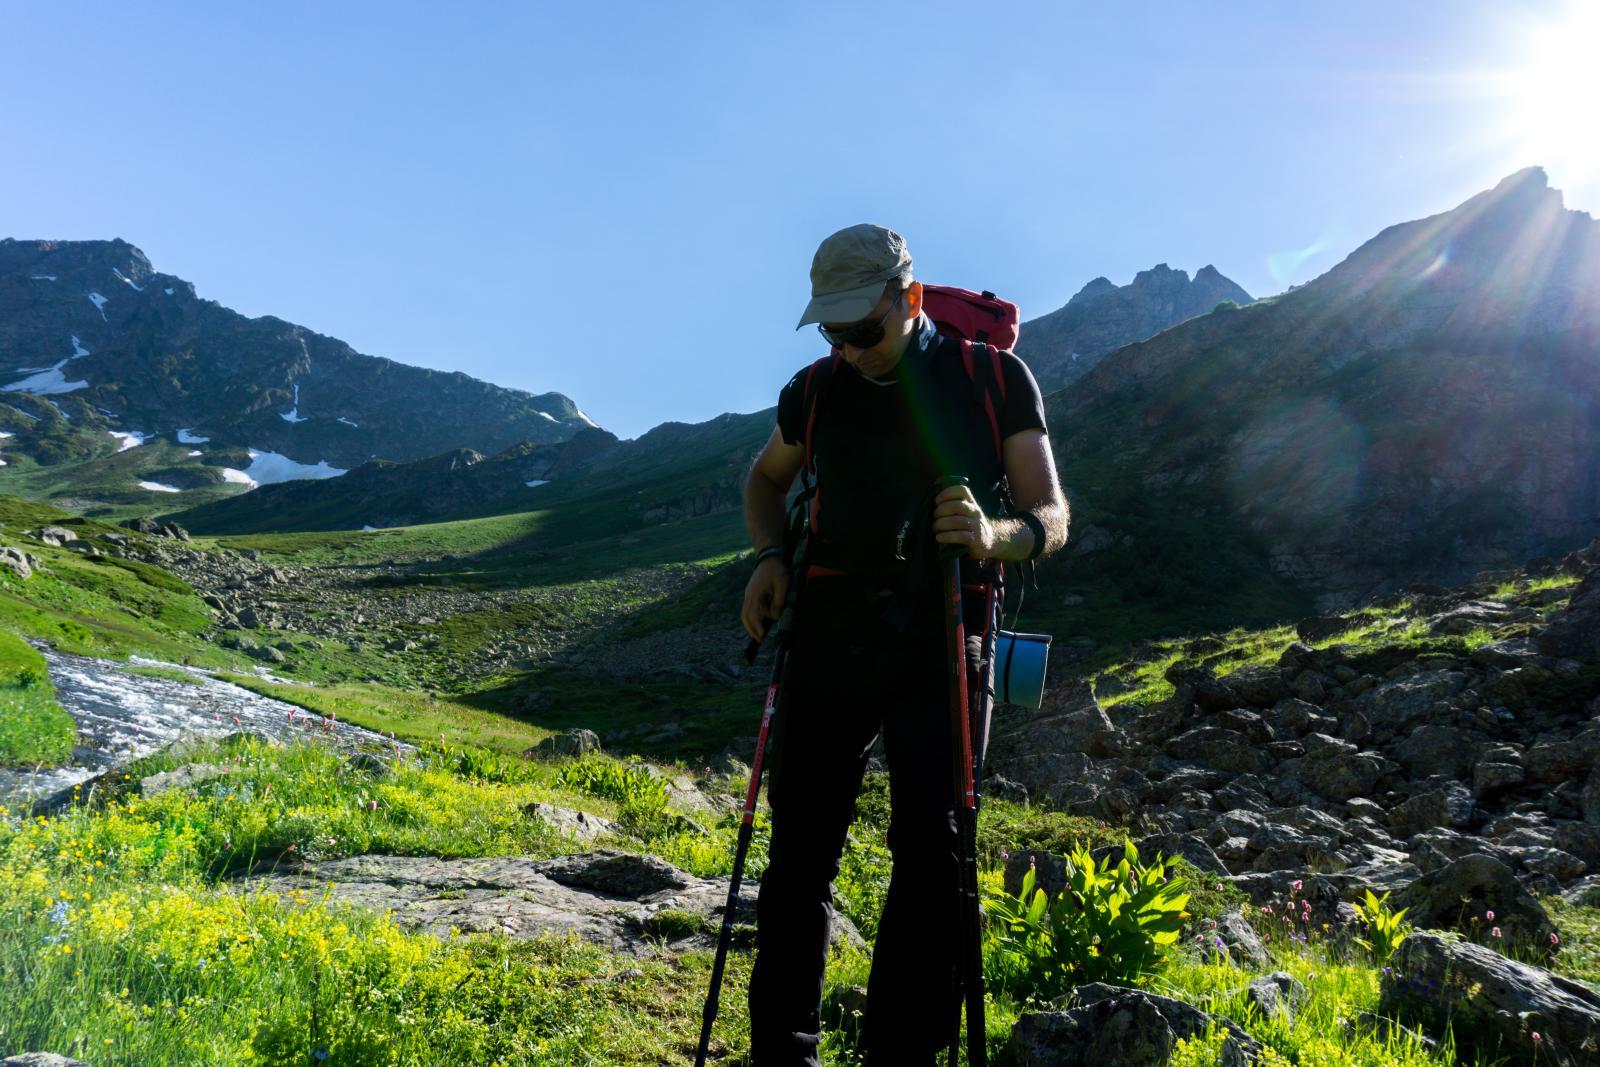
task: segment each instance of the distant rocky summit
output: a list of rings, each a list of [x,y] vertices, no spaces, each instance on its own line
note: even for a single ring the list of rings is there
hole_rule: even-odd
[[[494,453],[522,442],[557,443],[594,424],[564,395],[502,388],[456,372],[428,370],[358,353],[343,342],[275,317],[248,318],[198,295],[192,282],[156,271],[140,250],[124,241],[65,241],[0,239],[0,432],[7,432],[6,451],[30,455],[43,464],[60,460],[43,429],[63,418],[72,426],[107,424],[133,442],[160,435],[218,450],[273,454],[308,467],[341,472],[375,457],[405,462],[459,447]]]
[[[1446,213],[1388,228],[1322,277],[1275,298],[1211,312],[1115,352],[1047,405],[1058,458],[1076,509],[1095,514],[1105,536],[1094,566],[1104,568],[1121,551],[1127,569],[1151,560],[1152,545],[1171,532],[1209,522],[1204,551],[1173,551],[1169,584],[1188,561],[1204,569],[1213,546],[1252,544],[1278,579],[1317,591],[1326,608],[1352,603],[1408,580],[1459,581],[1478,570],[1577,548],[1600,531],[1600,221],[1565,207],[1540,169],[1528,169]]]
[[[1106,354],[1126,344],[1147,339],[1176,324],[1214,309],[1220,303],[1249,304],[1253,297],[1210,265],[1201,268],[1191,280],[1186,272],[1163,264],[1138,272],[1130,284],[1119,287],[1103,276],[1088,282],[1064,307],[1023,324],[1016,349],[1047,394],[1064,387],[1088,372]]]

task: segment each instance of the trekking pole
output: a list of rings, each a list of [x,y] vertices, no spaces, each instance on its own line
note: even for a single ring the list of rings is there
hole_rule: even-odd
[[[969,1067],[986,1067],[986,1031],[981,949],[981,917],[976,868],[976,799],[961,586],[961,560],[967,552],[962,545],[941,545],[939,554],[943,572],[943,594],[952,739],[952,776],[955,795],[959,859],[958,878],[958,980],[965,999]],[[948,1067],[955,1067],[958,1057],[960,1021],[958,1006],[955,1032],[949,1048]],[[965,484],[965,478],[947,478],[940,481],[940,488]]]
[[[707,998],[704,1006],[701,1032],[695,1062],[697,1067],[705,1067],[712,1028],[718,1009],[720,992],[727,954],[731,941],[743,869],[752,837],[755,810],[771,721],[775,711],[788,651],[788,637],[793,615],[793,589],[772,633],[775,641],[773,665],[756,743],[738,837],[729,890]],[[756,639],[747,650],[747,659],[752,660],[761,643]]]

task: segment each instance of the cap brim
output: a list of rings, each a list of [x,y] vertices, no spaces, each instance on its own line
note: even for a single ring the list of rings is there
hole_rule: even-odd
[[[875,309],[883,295],[886,282],[878,281],[853,289],[813,297],[806,307],[796,329],[812,323],[852,323],[865,318]]]

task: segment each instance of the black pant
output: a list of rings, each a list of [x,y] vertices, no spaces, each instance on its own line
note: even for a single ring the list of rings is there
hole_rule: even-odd
[[[749,993],[753,1067],[819,1067],[820,1007],[828,943],[831,889],[871,746],[881,729],[890,776],[892,876],[874,947],[863,1036],[869,1064],[933,1066],[936,1051],[948,1045],[958,1018],[957,959],[957,843],[944,625],[938,591],[930,591],[903,632],[892,630],[880,620],[887,601],[846,578],[824,578],[808,583],[800,598],[779,707],[774,718],[768,794],[772,810],[769,862],[760,882],[756,957]],[[982,682],[979,666],[990,610],[984,590],[964,589],[969,681]],[[980,685],[968,689],[985,737],[989,704]]]

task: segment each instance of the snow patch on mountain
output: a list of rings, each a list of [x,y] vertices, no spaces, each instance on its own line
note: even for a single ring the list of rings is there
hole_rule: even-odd
[[[37,280],[56,281],[58,276],[52,274],[38,274],[34,275],[31,275],[31,280]]]
[[[306,421],[306,417],[298,416],[298,401],[299,389],[298,382],[294,382],[292,387],[293,391],[293,405],[291,409],[288,413],[280,413],[281,418],[290,423],[296,423]]]
[[[91,291],[88,295],[88,299],[95,305],[102,317],[103,321],[108,321],[104,311],[104,306],[107,302],[107,298],[96,291]]]
[[[333,467],[324,460],[314,465],[299,463],[280,453],[250,449],[249,454],[252,461],[245,473],[258,484],[268,484],[301,479],[324,479],[346,474],[346,470]]]
[[[148,491],[177,493],[182,491],[180,488],[162,483],[150,481],[139,481],[137,486]]]
[[[117,277],[136,291],[142,291],[143,287],[134,282],[123,274],[113,266],[112,271]]]
[[[353,428],[359,428],[357,423],[345,417],[341,416],[336,419],[337,422],[347,425]]]
[[[178,443],[187,444],[194,444],[209,443],[210,437],[196,435],[188,428],[179,428],[176,432],[176,439]]]
[[[143,444],[147,435],[134,431],[105,431],[111,436],[118,439],[120,443],[118,449],[119,453]]]
[[[549,480],[534,479],[525,482],[525,486],[531,488],[549,484]]]
[[[245,472],[232,468],[223,468],[222,473],[225,483],[245,484],[251,488],[255,488],[259,484]]]

